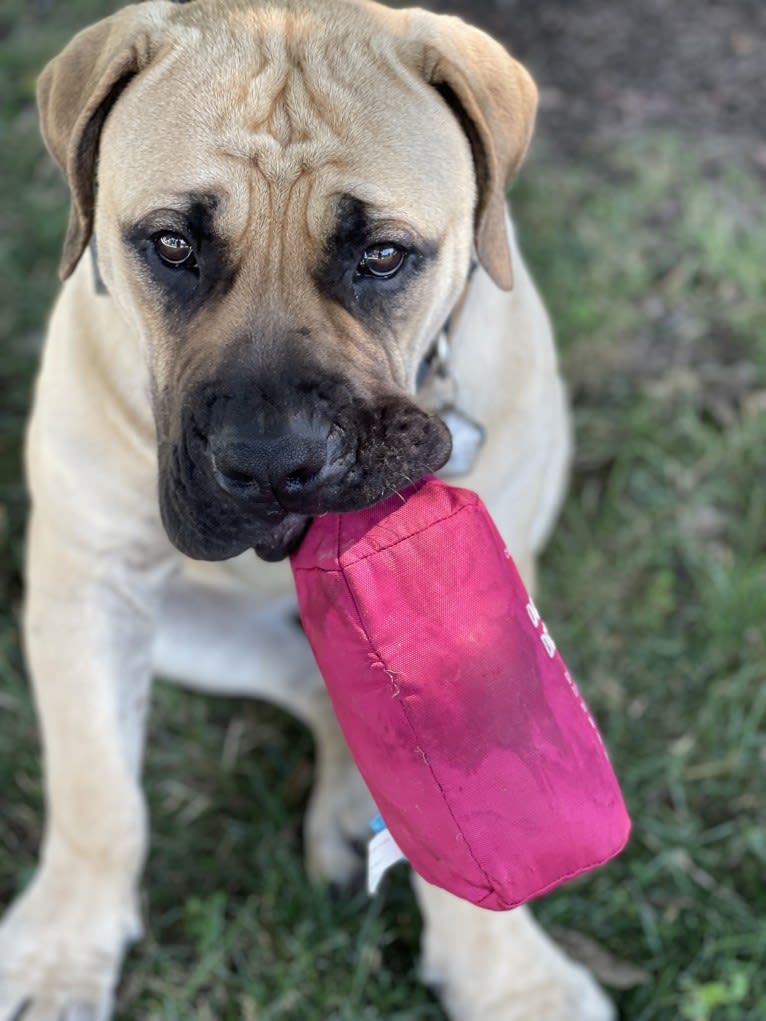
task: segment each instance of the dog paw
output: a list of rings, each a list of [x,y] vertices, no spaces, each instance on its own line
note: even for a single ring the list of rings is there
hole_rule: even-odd
[[[324,880],[341,889],[352,887],[360,882],[364,867],[364,850],[370,837],[369,822],[377,811],[366,787],[350,757],[342,756],[329,765],[325,762],[322,766],[307,811],[304,827],[305,854],[307,871],[312,878]]]
[[[40,874],[0,923],[0,1021],[107,1021],[112,1015],[114,992],[125,947],[141,933],[135,912],[113,896],[113,891],[100,888],[100,882],[74,883],[66,888],[48,883]]]
[[[547,982],[529,982],[522,976],[506,975],[505,981],[472,993],[445,976],[429,981],[427,973],[423,973],[424,981],[440,999],[450,1021],[614,1021],[616,1015],[614,1006],[586,969],[575,964],[566,970],[550,976]]]
[[[424,918],[421,969],[421,978],[439,997],[451,1021],[614,1021],[614,1006],[587,970],[567,957],[545,933],[525,907],[506,912],[487,911],[461,900],[416,878],[415,888]]]

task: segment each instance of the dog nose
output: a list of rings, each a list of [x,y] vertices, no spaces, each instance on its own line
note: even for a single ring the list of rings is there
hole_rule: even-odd
[[[233,496],[245,496],[270,490],[281,503],[290,504],[310,490],[327,463],[328,449],[326,440],[301,435],[278,439],[263,438],[231,441],[213,451],[213,460],[219,485]]]

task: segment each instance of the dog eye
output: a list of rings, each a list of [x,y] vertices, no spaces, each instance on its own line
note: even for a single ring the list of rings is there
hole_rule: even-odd
[[[192,269],[196,263],[192,246],[182,235],[166,232],[155,235],[154,243],[157,253],[163,262],[172,267],[185,266]]]
[[[407,256],[406,250],[392,243],[382,243],[366,249],[357,267],[357,271],[359,275],[372,277],[380,279],[389,279],[398,273],[404,264]]]

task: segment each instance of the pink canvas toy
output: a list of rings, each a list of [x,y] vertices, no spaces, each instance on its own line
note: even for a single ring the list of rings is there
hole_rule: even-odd
[[[625,846],[630,825],[621,794],[598,731],[523,584],[486,509],[475,494],[430,477],[368,510],[316,519],[292,561],[303,623],[352,754],[390,831],[415,870],[428,881],[483,907],[499,910],[511,908],[611,858]]]

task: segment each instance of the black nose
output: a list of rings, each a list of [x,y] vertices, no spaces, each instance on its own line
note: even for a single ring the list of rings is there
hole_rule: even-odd
[[[276,496],[279,501],[288,507],[303,496],[316,485],[323,470],[327,467],[329,454],[327,438],[298,432],[276,437],[265,436],[245,437],[238,435],[219,435],[211,445],[213,462],[218,483],[229,494],[237,497]]]

